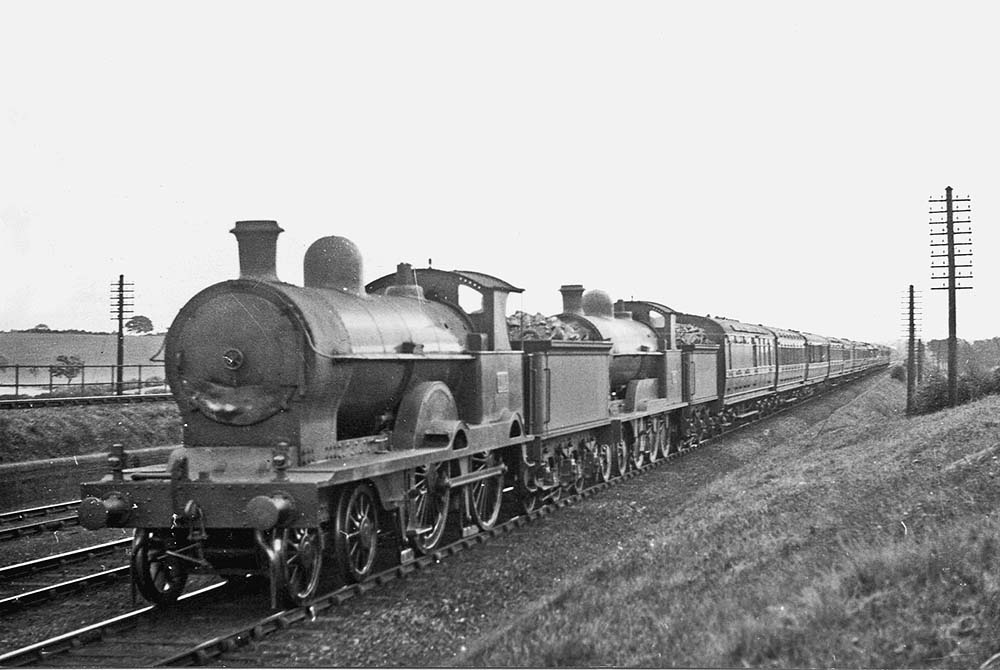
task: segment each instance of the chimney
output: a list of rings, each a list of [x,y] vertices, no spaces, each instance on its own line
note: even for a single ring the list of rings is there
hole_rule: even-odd
[[[563,313],[579,315],[583,315],[582,302],[582,298],[584,291],[584,286],[577,284],[564,285],[559,288],[562,295],[563,301]]]
[[[276,273],[276,243],[278,235],[284,230],[274,221],[239,221],[231,231],[237,238],[239,252],[240,278],[262,281],[278,281]]]

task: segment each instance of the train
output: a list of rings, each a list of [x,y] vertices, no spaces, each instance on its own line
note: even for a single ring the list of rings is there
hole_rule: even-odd
[[[166,376],[183,420],[183,442],[162,465],[125,468],[125,447],[115,444],[108,457],[108,473],[100,480],[81,484],[80,524],[88,529],[132,528],[131,576],[138,593],[156,605],[169,605],[181,594],[191,573],[266,577],[274,606],[304,604],[317,595],[324,573],[341,583],[364,581],[383,558],[405,562],[440,548],[448,525],[465,536],[491,529],[499,520],[502,506],[522,513],[641,467],[834,385],[888,366],[888,347],[715,317],[686,314],[656,302],[612,299],[607,293],[574,284],[562,285],[562,312],[535,326],[507,317],[507,298],[523,290],[490,274],[398,265],[396,272],[363,284],[362,254],[350,240],[335,235],[317,239],[303,255],[303,287],[280,281],[276,273],[277,239],[282,230],[276,221],[240,221],[229,231],[237,237],[239,277],[204,288],[180,309],[165,338]]]

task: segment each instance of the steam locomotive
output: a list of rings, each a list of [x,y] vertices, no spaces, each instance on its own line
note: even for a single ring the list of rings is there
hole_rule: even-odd
[[[131,574],[138,591],[153,604],[169,604],[180,595],[191,572],[268,576],[273,602],[304,603],[316,595],[325,566],[347,582],[366,579],[386,545],[402,546],[400,561],[437,549],[449,518],[457,518],[465,534],[496,525],[504,500],[525,510],[644,465],[832,384],[888,365],[888,348],[818,335],[682,313],[652,301],[613,301],[605,292],[563,285],[563,309],[542,332],[507,323],[506,298],[523,290],[488,274],[399,265],[396,273],[362,285],[362,257],[352,241],[334,236],[317,239],[304,256],[304,287],[284,283],[276,277],[276,243],[282,229],[273,221],[236,222],[241,277],[205,288],[180,310],[165,339],[167,377],[184,422],[184,440],[164,465],[125,469],[121,446],[109,455],[110,473],[100,481],[82,484],[81,524],[87,528],[134,527]]]

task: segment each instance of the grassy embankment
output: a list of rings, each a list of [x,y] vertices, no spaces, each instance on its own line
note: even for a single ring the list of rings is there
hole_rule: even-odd
[[[750,464],[714,482],[621,549],[576,571],[534,610],[512,618],[511,623],[454,661],[459,665],[520,666],[614,666],[941,667],[1000,667],[1000,606],[1000,485],[1000,397],[992,396],[954,410],[908,419],[902,415],[906,387],[884,375],[870,389],[821,422],[778,418],[761,441],[733,436],[730,448],[760,453]]]
[[[129,405],[24,409],[0,411],[0,463],[10,463],[107,451],[111,443],[120,442],[129,449],[174,444],[181,442],[181,419],[176,405],[172,401]]]

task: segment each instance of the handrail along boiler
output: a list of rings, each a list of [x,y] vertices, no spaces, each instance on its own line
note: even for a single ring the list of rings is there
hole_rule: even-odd
[[[140,594],[158,605],[175,601],[191,572],[269,576],[273,602],[305,603],[316,594],[326,565],[343,581],[360,581],[372,572],[388,533],[401,537],[403,561],[439,547],[452,511],[467,534],[495,525],[506,493],[524,510],[655,460],[820,387],[887,365],[889,350],[867,344],[680,313],[656,302],[612,302],[607,293],[563,285],[563,309],[546,335],[508,327],[505,302],[520,289],[488,274],[398,265],[397,272],[363,286],[361,254],[345,237],[321,237],[305,251],[303,287],[281,282],[276,275],[276,247],[281,228],[274,221],[242,221],[232,229],[238,240],[240,277],[205,288],[182,308],[168,331],[165,346],[168,381],[184,420],[184,439],[165,465],[125,469],[120,446],[109,455],[110,475],[82,485],[81,523],[87,528],[134,527],[131,573]],[[477,297],[479,309],[464,311],[464,292]]]

